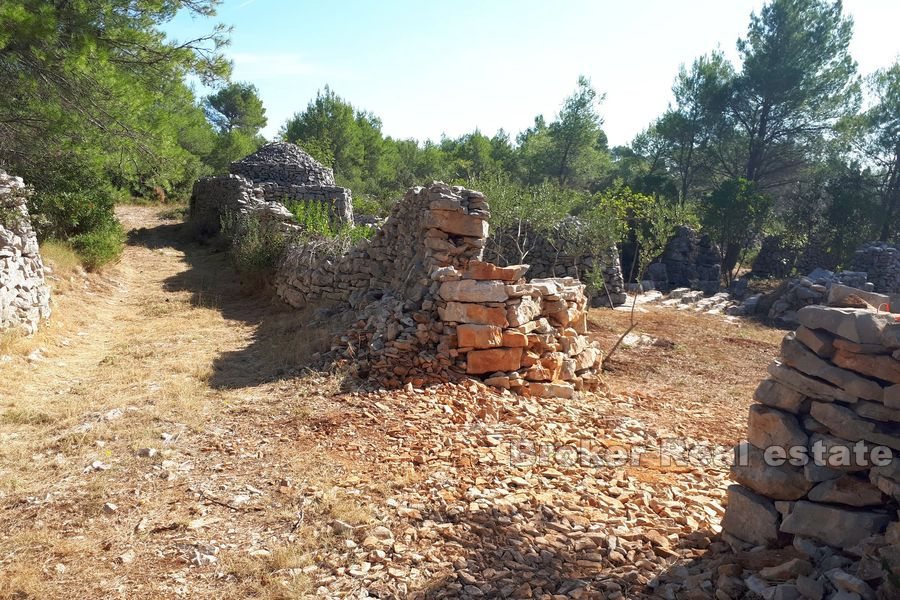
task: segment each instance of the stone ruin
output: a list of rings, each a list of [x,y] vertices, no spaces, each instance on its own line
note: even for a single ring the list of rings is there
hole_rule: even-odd
[[[0,170],[0,331],[18,329],[29,335],[36,332],[41,321],[50,317],[50,291],[45,281],[43,264],[37,240],[26,205],[27,191],[22,178],[9,176],[5,171]]]
[[[530,273],[537,277],[573,277],[587,282],[595,269],[600,269],[603,282],[603,290],[592,290],[592,306],[618,306],[626,302],[625,285],[618,250],[615,245],[608,248],[597,257],[589,253],[568,251],[567,240],[570,236],[577,236],[581,224],[576,217],[569,217],[561,221],[550,235],[534,232],[526,223],[521,227],[511,227],[494,233],[485,250],[486,259],[501,265],[512,264],[525,261],[530,265]]]
[[[737,484],[728,488],[728,506],[722,525],[724,539],[737,549],[792,547],[799,557],[746,580],[749,588],[764,598],[900,598],[900,523],[897,516],[900,497],[900,462],[895,455],[900,449],[900,324],[896,315],[868,309],[810,306],[798,311],[799,327],[783,339],[780,357],[769,366],[769,376],[757,389],[749,414],[748,439],[736,447],[732,474]]]
[[[884,242],[871,242],[864,245],[856,251],[851,262],[851,268],[856,271],[865,272],[868,276],[868,281],[872,283],[876,292],[887,294],[895,294],[900,293],[900,251],[893,246]]]
[[[593,388],[598,382],[596,374],[603,358],[600,349],[583,335],[587,332],[585,286],[573,277],[524,280],[528,265],[499,266],[481,260],[488,236],[489,205],[481,192],[436,182],[427,187],[411,187],[373,238],[338,256],[322,252],[322,246],[313,242],[290,245],[276,276],[276,294],[296,308],[330,306],[335,319],[350,316],[350,328],[336,340],[330,354],[353,365],[356,374],[392,388],[409,382],[417,386],[475,377],[492,386],[534,396],[572,397],[577,390]]]
[[[422,385],[475,377],[490,385],[528,395],[568,397],[595,386],[603,352],[586,338],[588,301],[584,285],[574,277],[523,279],[529,265],[511,264],[497,265],[483,260],[488,238],[489,206],[482,193],[436,182],[427,187],[411,188],[372,237],[347,249],[333,240],[303,238],[302,227],[283,204],[292,200],[325,203],[333,220],[353,224],[349,189],[334,187],[332,173],[292,144],[276,143],[232,164],[229,175],[199,179],[194,186],[188,218],[198,236],[207,237],[219,233],[223,216],[230,214],[239,222],[231,234],[238,236],[251,217],[286,234],[290,241],[273,279],[276,296],[295,308],[327,313],[329,322],[346,324],[346,333],[339,335],[322,360],[349,363],[358,375],[392,388],[407,383]]]
[[[290,213],[284,207],[293,202],[316,203],[324,207],[333,223],[353,223],[351,190],[335,185],[332,170],[323,166],[294,144],[277,142],[265,145],[259,151],[231,164],[229,174],[199,179],[194,185],[190,202],[190,220],[201,235],[215,235],[220,230],[222,215],[229,213],[245,213],[249,210],[266,210],[267,215],[290,221]]]
[[[664,292],[677,288],[688,288],[701,291],[707,295],[714,294],[720,290],[722,256],[718,247],[707,234],[701,235],[690,227],[682,226],[677,228],[675,233],[668,241],[661,256],[648,266],[646,278],[653,283],[653,288]]]

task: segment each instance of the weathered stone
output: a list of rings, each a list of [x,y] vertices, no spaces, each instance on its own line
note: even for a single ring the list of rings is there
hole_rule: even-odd
[[[834,355],[831,361],[837,366],[854,371],[863,375],[883,380],[895,384],[900,383],[900,362],[889,355],[863,354],[854,353],[839,349]]]
[[[786,562],[770,567],[766,567],[760,570],[760,576],[771,581],[786,581],[794,579],[801,575],[808,575],[813,572],[813,565],[808,561],[799,558],[795,558]]]
[[[806,375],[775,360],[767,368],[769,375],[778,382],[811,398],[829,401],[839,400],[845,402],[852,403],[857,401],[857,397],[827,383]]]
[[[484,382],[487,385],[504,389],[510,389],[510,378],[507,376],[502,374],[500,375],[493,375],[485,379]]]
[[[824,585],[816,579],[802,575],[797,578],[796,583],[799,592],[808,600],[820,600],[824,597],[825,589]]]
[[[469,215],[453,211],[443,210],[429,210],[426,220],[426,226],[436,228],[450,234],[479,238],[483,238],[487,237],[489,225],[487,221],[479,216]]]
[[[809,437],[800,427],[798,421],[794,415],[764,405],[757,404],[750,406],[748,424],[748,441],[762,451],[775,445],[786,449],[799,446],[806,446]]]
[[[467,374],[479,374],[492,373],[498,371],[515,371],[521,367],[521,363],[523,351],[521,348],[495,348],[497,349],[479,350],[473,350],[466,354],[466,370]]]
[[[781,524],[780,531],[812,538],[838,548],[846,548],[854,545],[871,535],[882,532],[890,520],[889,515],[872,512],[858,511],[804,501],[799,501],[794,505],[793,509]]]
[[[517,281],[523,277],[529,268],[529,265],[524,264],[520,265],[512,265],[504,267],[500,267],[494,264],[480,261],[470,261],[462,273],[463,279],[486,280],[497,280],[507,282],[513,282]]]
[[[518,303],[509,305],[506,312],[506,317],[511,327],[516,327],[521,326],[535,319],[541,315],[542,308],[540,300],[525,295]]]
[[[834,338],[833,345],[835,349],[858,354],[869,354],[882,355],[880,354],[891,355],[890,349],[885,347],[880,344],[861,344],[840,338]]]
[[[882,444],[900,451],[900,436],[896,436],[897,430],[878,423],[861,418],[851,409],[832,403],[813,402],[811,406],[811,415],[829,429],[831,433],[843,439],[855,442],[863,440],[877,444]]]
[[[820,481],[837,478],[831,475],[837,472],[855,472],[864,471],[872,467],[885,454],[890,454],[890,449],[879,450],[879,447],[865,441],[850,441],[827,434],[812,434],[810,438],[810,460],[806,466],[813,464],[829,469],[828,473],[822,472]]]
[[[883,404],[875,402],[862,401],[853,406],[853,410],[861,417],[878,421],[887,422],[900,423],[900,409],[894,408],[889,408]],[[887,398],[887,389],[885,393]]]
[[[819,356],[823,358],[830,358],[834,353],[834,336],[823,330],[810,329],[801,325],[795,332],[796,339]]]
[[[457,326],[457,337],[459,347],[464,348],[468,347],[482,349],[503,346],[503,331],[501,327],[493,325],[464,324]]]
[[[793,334],[788,334],[784,339],[781,346],[781,357],[784,363],[808,375],[826,380],[851,395],[860,398],[877,401],[881,401],[883,397],[883,389],[879,384],[850,371],[836,367],[816,355],[804,346],[795,340]]]
[[[784,385],[773,379],[765,379],[758,386],[754,394],[754,400],[766,405],[795,414],[807,411],[809,403],[808,399],[804,394]]]
[[[505,327],[509,324],[506,317],[506,310],[499,307],[493,307],[470,303],[448,302],[445,307],[439,307],[438,311],[442,321],[450,322],[491,325],[495,325],[501,327]]]
[[[813,485],[804,477],[802,469],[794,466],[785,461],[778,466],[767,463],[764,451],[749,443],[744,442],[735,447],[734,463],[731,469],[732,477],[739,483],[768,498],[779,500],[796,500],[803,497]]]
[[[504,283],[497,281],[480,281],[472,279],[465,279],[457,281],[448,281],[441,284],[439,291],[440,297],[447,301],[459,302],[492,303],[505,302],[508,298]]]
[[[529,391],[533,396],[547,398],[551,397],[562,398],[573,398],[575,393],[574,387],[570,383],[558,382],[545,383],[539,382],[529,383]]]
[[[517,331],[511,330],[504,330],[502,333],[502,346],[515,348],[520,347],[526,347],[528,343],[527,335]]]
[[[896,409],[900,409],[900,384],[896,384],[884,388],[883,395],[883,402],[886,407]]]
[[[728,508],[722,521],[722,530],[742,540],[755,545],[773,545],[779,540],[779,530],[780,516],[771,501],[739,485],[730,485],[727,492]]]
[[[877,506],[883,504],[883,497],[881,491],[867,480],[851,475],[845,475],[840,478],[822,482],[818,484],[810,490],[808,496],[810,501],[847,505],[856,507]]]
[[[797,314],[798,319],[802,325],[810,329],[823,329],[833,334],[857,343],[870,344],[881,344],[881,337],[884,330],[893,320],[891,315],[873,312],[867,309],[839,308],[828,307],[819,305],[813,305],[802,308]]]

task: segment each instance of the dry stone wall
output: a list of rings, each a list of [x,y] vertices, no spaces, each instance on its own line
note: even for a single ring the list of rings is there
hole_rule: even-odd
[[[293,201],[317,203],[325,207],[333,223],[353,223],[351,190],[336,186],[331,170],[320,164],[294,144],[280,142],[268,144],[255,153],[231,164],[230,174],[200,179],[195,183],[192,193],[190,207],[190,219],[201,234],[210,235],[218,233],[222,216],[230,212],[245,212],[250,206],[259,208],[269,205],[268,213],[280,212],[275,205],[283,206]]]
[[[728,489],[728,506],[722,525],[724,538],[736,548],[792,546],[805,555],[803,569],[787,569],[786,585],[795,587],[821,584],[824,590],[845,591],[850,582],[862,598],[874,598],[878,588],[881,598],[900,598],[895,576],[900,572],[900,524],[897,511],[900,498],[900,325],[895,315],[863,309],[810,306],[798,311],[800,327],[783,338],[780,357],[769,366],[769,378],[760,383],[750,410],[747,441],[737,446],[732,474],[737,483]]]
[[[340,257],[322,253],[321,245],[307,243],[290,246],[276,277],[277,295],[296,308],[330,305],[338,312],[351,312],[353,321],[348,331],[336,339],[330,354],[351,364],[356,374],[392,387],[407,383],[421,385],[474,377],[494,386],[536,396],[572,396],[578,390],[595,386],[602,354],[585,336],[587,303],[583,284],[573,278],[524,280],[528,265],[498,266],[481,260],[488,235],[489,206],[482,193],[438,182],[409,190],[372,240],[366,240]]]
[[[684,287],[702,291],[706,294],[714,294],[720,290],[722,256],[720,250],[707,234],[702,235],[688,227],[683,226],[678,228],[673,236],[668,241],[661,256],[648,267],[647,277],[654,283],[654,288],[663,291]]]
[[[32,227],[26,204],[27,195],[25,186],[21,178],[10,176],[0,169],[0,330],[19,329],[30,335],[37,331],[40,322],[50,316],[50,293],[45,281],[43,265],[36,236]]]
[[[900,250],[884,242],[872,242],[866,244],[855,252],[851,265],[854,270],[867,273],[868,281],[874,285],[874,291],[879,293],[892,294],[900,293]]]

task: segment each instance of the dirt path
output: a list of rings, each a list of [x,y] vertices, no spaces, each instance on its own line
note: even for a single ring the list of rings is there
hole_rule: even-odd
[[[317,441],[296,426],[298,415],[329,414],[334,382],[316,376],[294,377],[295,356],[285,338],[298,326],[295,315],[279,310],[265,295],[248,295],[221,252],[186,242],[183,225],[161,218],[159,208],[122,207],[118,216],[129,231],[129,241],[120,263],[99,276],[76,275],[56,283],[55,316],[40,336],[0,363],[0,507],[0,597],[64,597],[74,587],[88,597],[130,597],[136,589],[151,590],[151,595],[180,595],[203,592],[208,578],[222,594],[241,597],[243,587],[265,585],[258,577],[234,578],[223,585],[212,571],[187,580],[187,574],[203,566],[238,563],[254,555],[271,556],[259,546],[281,546],[282,522],[294,524],[293,483],[306,481],[305,492],[322,492],[338,514],[346,510],[354,521],[368,516],[334,491],[334,479],[341,479],[344,459],[339,452],[317,453]],[[285,490],[277,511],[261,511],[255,502],[274,488]],[[218,541],[213,559],[196,558],[211,538]],[[206,521],[208,512],[225,512]]]
[[[157,208],[123,207],[118,215],[131,233],[122,261],[103,275],[56,280],[55,316],[35,340],[20,344],[0,364],[0,598],[99,598],[502,597],[641,598],[658,591],[672,595],[688,570],[703,570],[693,560],[718,548],[714,541],[728,469],[661,460],[655,450],[664,436],[688,451],[710,443],[726,447],[743,434],[743,415],[779,334],[750,325],[740,328],[702,317],[650,313],[640,329],[664,341],[618,352],[603,393],[577,402],[541,401],[496,394],[479,385],[363,392],[339,375],[300,369],[323,335],[304,327],[303,316],[279,307],[264,293],[249,293],[220,251],[189,242],[183,224],[162,218]],[[595,338],[615,339],[627,315],[597,310],[591,317]],[[586,451],[587,459],[570,461],[570,448]],[[39,347],[41,359],[26,358]],[[628,460],[610,459],[623,451]]]

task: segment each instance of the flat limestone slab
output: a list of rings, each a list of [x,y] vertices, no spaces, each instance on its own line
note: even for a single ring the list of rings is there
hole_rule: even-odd
[[[782,532],[814,538],[834,547],[847,548],[855,545],[868,536],[882,532],[890,520],[890,516],[880,513],[850,510],[828,505],[805,501],[799,501],[794,505],[793,509],[783,521],[780,528]]]
[[[861,344],[881,344],[882,333],[886,327],[894,322],[894,315],[887,313],[877,313],[867,309],[839,308],[816,305],[812,305],[803,308],[797,312],[797,317],[801,325],[811,329],[823,329],[833,334]]]
[[[878,383],[863,377],[854,372],[839,368],[821,358],[795,339],[792,333],[785,336],[781,346],[781,357],[786,364],[808,375],[822,379],[829,382],[855,397],[881,402],[883,399],[883,388]]]

